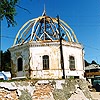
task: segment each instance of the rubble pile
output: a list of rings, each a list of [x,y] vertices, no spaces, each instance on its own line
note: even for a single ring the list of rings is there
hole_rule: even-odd
[[[5,88],[1,88],[0,86],[0,100],[18,100],[17,91],[15,90],[9,90]]]
[[[53,93],[54,97],[55,100],[58,100],[60,97],[60,100],[73,100],[74,97],[74,100],[77,100],[76,96],[77,97],[79,98],[77,99],[84,100],[92,100],[92,98],[89,90],[87,81],[86,81],[83,79],[66,79],[64,83],[62,83],[62,85],[63,89],[59,89],[55,88]]]
[[[95,98],[95,93],[92,93],[89,91],[88,84],[85,80],[79,79],[67,79],[65,80],[42,80],[34,81],[36,80],[22,81],[6,82],[0,82],[0,100],[100,100],[99,97],[100,99],[100,93],[97,94]],[[94,95],[94,99],[93,97]]]
[[[54,100],[52,92],[53,91],[53,87],[49,84],[39,84],[35,85],[36,87],[36,89],[34,90],[33,97],[32,95],[33,100]]]
[[[0,96],[2,99],[0,100],[3,100],[4,97],[4,100],[33,100],[28,98],[32,98],[31,94],[32,95],[33,95],[34,89],[35,87],[30,83],[32,82],[22,81],[17,81],[13,82],[0,82]]]

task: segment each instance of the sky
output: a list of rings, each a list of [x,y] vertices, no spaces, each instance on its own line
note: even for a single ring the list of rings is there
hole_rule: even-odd
[[[17,23],[18,24],[14,26],[16,27],[7,27],[7,23],[5,19],[1,22],[1,50],[5,51],[12,46],[16,35],[17,35],[18,30],[21,28],[24,23],[31,19],[36,18],[42,15],[44,8],[44,4],[46,9],[46,14],[51,17],[55,17],[58,15],[60,16],[60,20],[61,19],[67,23],[73,30],[77,37],[79,42],[83,45],[85,53],[85,55],[84,59],[91,63],[92,60],[94,60],[98,63],[100,64],[100,0],[19,0],[18,5],[28,10],[28,11],[22,9],[18,7],[16,7],[16,14],[15,19]]]

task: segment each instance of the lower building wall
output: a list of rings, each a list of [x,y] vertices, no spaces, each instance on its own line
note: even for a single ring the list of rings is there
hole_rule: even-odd
[[[31,76],[29,77],[34,78],[39,79],[37,78],[42,79],[61,79],[62,77],[62,70],[40,70],[38,71],[33,71],[31,72]]]
[[[63,71],[61,70],[38,70],[36,71],[31,71],[31,76],[30,77],[34,79],[62,79],[63,73]],[[65,70],[65,78],[72,76],[75,76],[80,78],[84,78],[84,71],[73,71]]]
[[[80,78],[84,78],[84,70],[74,70],[76,71],[65,70],[65,76],[67,77],[71,76],[75,76]]]

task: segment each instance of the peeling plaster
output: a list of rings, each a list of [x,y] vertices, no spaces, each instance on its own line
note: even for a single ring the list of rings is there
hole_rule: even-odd
[[[49,42],[48,45],[46,43],[44,43],[45,45],[44,46],[40,43],[39,42],[37,43],[30,42],[29,45],[27,44],[28,45],[27,48],[24,46],[23,45],[25,44],[18,46],[14,47],[14,49],[17,49],[15,50],[14,51],[12,47],[11,50],[12,48],[11,53],[11,55],[13,63],[12,66],[16,67],[15,68],[15,69],[12,67],[14,71],[13,73],[15,74],[14,76],[25,75],[28,77],[29,77],[29,74],[31,78],[41,78],[43,79],[50,78],[54,79],[52,78],[61,78],[62,76],[62,71],[60,61],[60,55],[59,42]],[[77,76],[77,75],[81,77],[84,77],[82,76],[84,72],[83,69],[83,61],[81,61],[83,56],[82,53],[82,49],[80,48],[82,48],[80,44],[70,43],[64,41],[63,44],[64,63],[65,71],[65,75],[68,76]],[[24,68],[22,72],[22,74],[17,72],[16,72],[17,67],[17,63],[16,62],[18,61],[16,61],[18,57],[19,57],[22,56],[23,58],[23,68]],[[76,63],[75,61],[76,70],[74,71],[70,71],[69,68],[69,57],[70,55],[74,55],[75,59]],[[42,56],[44,55],[48,55],[49,57],[49,70],[43,70],[43,65]],[[30,75],[29,72],[29,67],[30,69]],[[21,46],[23,46],[22,49],[21,48],[20,50]],[[38,45],[40,46],[37,46]]]

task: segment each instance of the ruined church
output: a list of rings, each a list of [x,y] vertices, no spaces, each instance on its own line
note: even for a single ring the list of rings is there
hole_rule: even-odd
[[[73,31],[70,27],[69,25],[59,18],[59,15],[57,18],[53,18],[49,16],[46,15],[46,11],[44,10],[43,14],[40,17],[32,19],[28,21],[21,27],[16,36],[14,42],[13,46],[9,49],[11,53],[11,69],[12,77],[20,77],[24,76],[35,79],[59,79],[66,78],[72,76],[76,78],[83,78],[84,76],[84,57],[83,46],[79,43],[77,38]]]

